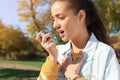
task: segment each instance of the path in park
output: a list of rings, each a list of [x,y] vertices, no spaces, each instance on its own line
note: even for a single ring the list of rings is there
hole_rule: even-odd
[[[4,63],[0,63],[0,68],[7,68],[12,69],[10,68],[15,69],[27,70],[31,70],[40,71],[40,68],[33,66],[28,66],[17,64],[10,64],[6,63],[8,64]]]

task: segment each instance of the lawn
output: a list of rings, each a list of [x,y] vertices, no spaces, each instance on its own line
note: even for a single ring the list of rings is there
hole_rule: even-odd
[[[17,69],[11,68],[13,69],[4,68],[0,68],[0,80],[36,80],[39,74],[39,71],[33,70],[27,70]],[[4,63],[9,64],[7,63],[12,64],[16,64],[28,66],[34,66],[40,68],[41,68],[42,64],[44,63],[45,59],[41,59],[39,60],[25,61],[18,61],[4,60],[0,60],[0,63]]]
[[[0,68],[0,80],[36,80],[39,74],[39,71],[31,70],[26,70],[14,69]],[[45,60],[46,59],[41,59],[43,60],[39,60],[25,61],[12,61],[4,60],[0,60],[0,63],[7,63],[5,64],[9,63],[14,64],[19,64],[29,66],[41,67]],[[120,58],[119,61],[120,63]]]
[[[10,69],[0,68],[0,80],[36,80],[39,74],[39,71],[25,70],[14,69]]]

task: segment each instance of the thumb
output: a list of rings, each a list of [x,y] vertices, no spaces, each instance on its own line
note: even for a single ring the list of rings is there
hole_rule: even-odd
[[[84,55],[82,55],[78,58],[77,62],[78,61],[79,62],[75,65],[81,66],[83,62],[85,59]]]

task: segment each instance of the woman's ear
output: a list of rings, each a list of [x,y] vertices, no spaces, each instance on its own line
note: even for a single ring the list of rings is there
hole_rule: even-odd
[[[81,21],[85,20],[86,14],[84,10],[80,10],[78,16],[80,21]]]

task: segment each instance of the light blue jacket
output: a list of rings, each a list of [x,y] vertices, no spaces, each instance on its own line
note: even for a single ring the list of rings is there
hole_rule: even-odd
[[[117,59],[114,51],[113,48],[108,45],[101,42],[97,40],[94,34],[92,32],[92,34],[83,52],[83,54],[85,57],[85,61],[84,61],[82,66],[81,69],[80,76],[82,76],[88,80],[120,80],[120,66]],[[68,43],[63,45],[59,45],[57,46],[59,58],[58,56],[58,62],[61,63],[62,61],[63,56],[66,55],[71,59],[72,59],[71,52],[71,45],[69,41]],[[58,80],[65,80],[65,78],[62,73],[63,72],[59,71],[59,76],[60,76]]]

